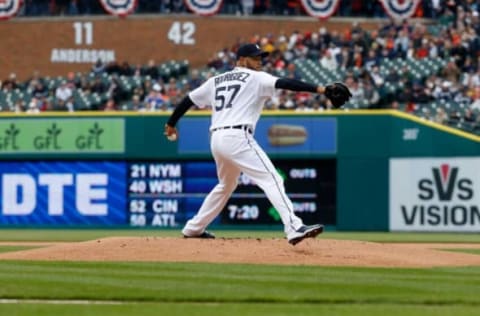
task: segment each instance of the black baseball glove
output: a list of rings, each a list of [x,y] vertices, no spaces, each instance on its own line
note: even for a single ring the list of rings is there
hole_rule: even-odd
[[[345,104],[349,100],[352,95],[347,86],[342,83],[338,82],[336,82],[326,86],[325,91],[325,96],[330,100],[332,104],[335,109],[340,107]]]

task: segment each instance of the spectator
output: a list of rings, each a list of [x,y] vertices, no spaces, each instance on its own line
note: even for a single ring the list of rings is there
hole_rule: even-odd
[[[110,79],[109,85],[108,85],[106,93],[109,98],[113,98],[116,104],[120,103],[120,102],[126,98],[126,93],[122,88],[120,84],[120,81],[117,75],[112,75]]]
[[[398,101],[397,100],[393,100],[390,105],[390,108],[394,110],[401,110],[400,107],[400,105]]]
[[[362,102],[365,98],[365,92],[363,86],[358,80],[351,78],[347,78],[346,83],[346,84],[349,88],[352,94],[352,99],[351,97],[350,102],[351,104],[355,104],[357,105],[362,103]]]
[[[159,78],[159,71],[157,66],[156,65],[154,60],[152,59],[150,59],[147,65],[143,71],[142,75],[147,76],[154,80],[158,80]]]
[[[338,66],[336,58],[334,58],[331,51],[327,49],[324,53],[320,61],[321,66],[327,69],[327,70],[334,71],[336,70]]]
[[[20,87],[18,81],[17,82],[17,77],[15,73],[11,73],[8,78],[3,81],[2,84],[2,90],[7,91],[12,91],[19,88]]]
[[[134,96],[133,94],[131,106],[130,110],[135,111],[140,111],[143,107],[144,109],[144,104],[141,102],[140,97],[139,95],[135,94]]]
[[[412,101],[415,103],[426,103],[430,101],[431,101],[431,99],[429,95],[427,94],[426,90],[420,83],[416,82],[413,84],[412,95]]]
[[[289,109],[294,109],[295,105],[293,95],[294,95],[293,92],[285,90],[283,91],[281,91],[279,96],[278,97],[278,102],[275,107],[280,110]]]
[[[105,67],[105,65],[101,59],[98,59],[94,65],[92,67],[92,73],[96,75],[100,75],[105,72],[106,65]]]
[[[473,93],[472,92],[468,86],[460,86],[460,88],[455,92],[454,97],[454,101],[460,104],[469,105],[472,101],[471,97],[469,96]]]
[[[422,59],[428,57],[430,52],[430,46],[428,38],[423,38],[421,43],[420,47],[417,48],[415,52],[415,57],[418,59]]]
[[[105,104],[103,110],[106,111],[116,111],[117,109],[116,103],[114,99],[113,98],[109,98]]]
[[[299,73],[296,68],[296,67],[294,63],[289,63],[286,69],[286,75],[285,77],[293,79],[300,79],[301,77]]]
[[[471,78],[469,82],[469,85],[476,86],[474,87],[480,86],[480,67],[478,67],[476,72],[472,75],[471,74]]]
[[[384,85],[385,81],[385,80],[381,74],[378,65],[377,67],[376,65],[372,67],[370,75],[372,81],[375,86],[375,87],[380,88]]]
[[[433,92],[434,99],[435,98],[439,100],[449,101],[453,100],[453,93],[451,89],[452,85],[453,84],[449,81],[445,80],[446,81],[443,81],[442,85],[437,87]]]
[[[464,110],[464,113],[463,118],[465,122],[474,123],[476,121],[476,117],[472,109],[468,108]]]
[[[179,13],[185,11],[185,8],[182,0],[168,0],[166,4],[166,5],[165,9],[167,13]]]
[[[241,5],[243,13],[243,15],[249,16],[253,14],[254,4],[254,0],[241,0]]]
[[[377,66],[377,70],[379,65],[379,60],[374,49],[370,49],[366,58],[365,57],[364,65],[365,69],[369,71],[371,71],[374,66]]]
[[[143,102],[143,106],[139,108],[138,107],[138,112],[155,112],[158,110],[155,107],[155,103],[153,102]]]
[[[169,83],[165,86],[166,93],[165,93],[168,98],[170,98],[178,96],[180,92],[180,88],[175,78],[173,77],[172,76],[169,80]]]
[[[148,111],[156,111],[161,109],[164,104],[168,101],[167,97],[162,93],[162,87],[157,83],[153,85],[152,89],[148,95],[145,99],[144,102]]]
[[[349,66],[353,64],[351,60],[350,50],[349,50],[347,46],[343,46],[341,50],[341,52],[338,56],[338,63],[339,67],[342,71],[346,71]]]
[[[119,75],[128,76],[132,76],[133,74],[133,70],[129,63],[125,61],[120,65],[119,71]]]
[[[86,74],[82,74],[79,81],[78,82],[77,89],[81,90],[86,93],[91,93],[92,91],[92,84],[90,80],[88,78]]]
[[[66,102],[73,94],[73,90],[72,89],[68,84],[66,80],[65,80],[61,82],[60,86],[56,89],[55,96],[58,99],[62,100]]]
[[[320,100],[320,98],[314,98],[312,102],[312,103],[311,107],[313,112],[319,112],[324,111],[325,108],[322,104]]]
[[[411,101],[407,101],[409,102],[406,102],[405,112],[413,114],[414,112],[418,111],[419,106],[413,102]],[[404,98],[407,99],[409,98]]]
[[[76,88],[79,83],[79,82],[74,73],[75,72],[69,72],[67,75],[67,84],[72,90]]]
[[[311,112],[313,111],[312,108],[309,107],[308,100],[304,100],[304,101],[298,103],[298,105],[295,110],[297,112]]]
[[[90,89],[92,93],[96,93],[101,94],[105,93],[107,91],[107,87],[106,86],[103,82],[101,77],[100,76],[96,76],[93,83],[91,85]]]
[[[434,18],[441,16],[444,10],[444,8],[442,4],[442,0],[427,0],[426,2],[427,8],[425,11],[429,17]]]
[[[11,110],[16,113],[21,113],[25,112],[25,104],[23,100],[21,99],[19,99],[15,101],[14,106]]]
[[[278,38],[276,43],[276,47],[279,52],[283,54],[284,53],[288,50],[288,44],[286,35],[282,33],[283,34],[280,34]]]
[[[141,64],[138,64],[133,67],[132,68],[132,77],[138,80],[142,80],[143,70],[143,68]]]
[[[36,79],[31,81],[31,85],[33,86],[32,94],[31,92],[32,97],[34,97],[38,99],[43,99],[48,97],[49,92],[47,88],[43,85],[43,82]]]
[[[117,61],[110,61],[105,67],[105,72],[110,75],[116,74],[114,75],[116,75],[120,74],[121,68]]]
[[[54,112],[55,111],[66,112],[72,112],[74,111],[74,107],[72,98],[67,99],[69,100],[65,100],[57,99],[57,101],[53,107]]]
[[[37,104],[37,100],[34,98],[30,101],[27,111],[26,109],[26,113],[31,114],[36,114],[40,113],[40,110]]]
[[[474,89],[473,95],[472,100],[473,98],[473,102],[470,106],[471,109],[474,110],[480,111],[480,86],[476,86]]]
[[[200,78],[200,74],[198,70],[197,69],[193,69],[190,75],[189,82],[189,91],[193,90],[202,84],[202,79]]]
[[[50,14],[49,9],[49,4],[50,0],[26,0],[25,3],[25,15],[28,16],[42,16]]]
[[[242,7],[240,3],[240,0],[225,0],[223,5],[222,12],[222,13],[232,15],[241,15]]]
[[[69,14],[70,10],[70,0],[53,0],[52,3],[53,12],[58,15],[64,15]]]
[[[225,65],[226,66],[224,62],[225,53],[222,51],[214,54],[214,56],[208,61],[207,66],[214,69],[219,70],[225,69]]]
[[[42,78],[39,71],[35,70],[32,75],[32,77],[28,79],[26,84],[28,88],[28,89],[32,90],[35,88],[35,84],[38,82],[42,83],[45,87],[45,82],[44,78]]]
[[[369,105],[369,108],[378,108],[379,106],[380,100],[380,96],[378,92],[369,80],[366,80],[364,86],[364,95],[365,99]]]
[[[442,76],[448,81],[452,83],[456,83],[458,80],[461,73],[461,72],[457,65],[454,61],[449,61],[446,66],[443,70],[442,72]]]
[[[305,41],[305,46],[306,46],[308,50],[308,55],[307,53],[308,58],[315,59],[319,59],[320,57],[319,52],[326,48],[326,44],[322,41],[319,34],[315,32],[313,32],[310,37],[308,37]]]
[[[142,86],[135,90],[134,89],[134,94],[138,94],[139,95],[141,100],[144,100],[153,88],[153,81],[147,77],[144,81],[143,80]],[[160,82],[160,81],[161,80],[157,81]]]
[[[407,31],[403,30],[400,30],[397,37],[394,42],[394,49],[397,56],[401,56],[404,57],[408,51],[410,39],[409,39]]]

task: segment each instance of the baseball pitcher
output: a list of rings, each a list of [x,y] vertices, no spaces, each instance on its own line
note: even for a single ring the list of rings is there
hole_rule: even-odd
[[[232,70],[209,79],[186,96],[177,106],[165,126],[165,136],[171,140],[176,140],[178,136],[175,126],[178,121],[194,104],[200,107],[211,106],[212,112],[210,131],[211,135],[210,144],[217,169],[218,183],[206,197],[197,214],[187,222],[181,233],[187,238],[216,238],[205,229],[223,209],[237,185],[237,180],[242,172],[252,179],[264,192],[271,203],[280,215],[288,242],[294,245],[306,238],[314,238],[323,232],[323,224],[304,225],[301,219],[294,213],[292,203],[285,191],[283,181],[269,158],[255,140],[253,135],[265,101],[274,95],[275,89],[283,89],[316,93],[324,93],[330,100],[336,109],[346,103],[351,96],[350,92],[346,86],[340,83],[336,83],[323,87],[292,79],[275,77],[261,70],[262,59],[269,54],[261,50],[259,46],[254,44],[245,44],[238,48],[236,67]]]

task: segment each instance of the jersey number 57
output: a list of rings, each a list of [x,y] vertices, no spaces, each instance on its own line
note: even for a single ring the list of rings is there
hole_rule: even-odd
[[[235,85],[223,86],[217,87],[215,91],[215,111],[220,111],[224,109],[225,108],[231,108],[233,104],[234,100],[238,93],[242,85],[238,84],[233,84]]]

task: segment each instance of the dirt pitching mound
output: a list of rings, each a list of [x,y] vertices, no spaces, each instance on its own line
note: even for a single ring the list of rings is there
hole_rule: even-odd
[[[212,240],[173,238],[141,237],[113,237],[109,238],[82,242],[68,243],[38,243],[41,248],[4,253],[0,254],[0,259],[23,260],[80,261],[137,261],[160,262],[200,262],[299,265],[345,266],[382,267],[412,267],[471,266],[480,266],[480,255],[450,252],[440,249],[455,248],[480,248],[480,244],[392,244],[357,241],[324,239],[306,240],[295,246],[289,245],[285,239],[252,239],[220,238]],[[34,243],[22,243],[26,245],[37,245]],[[3,246],[15,243],[2,243]]]

